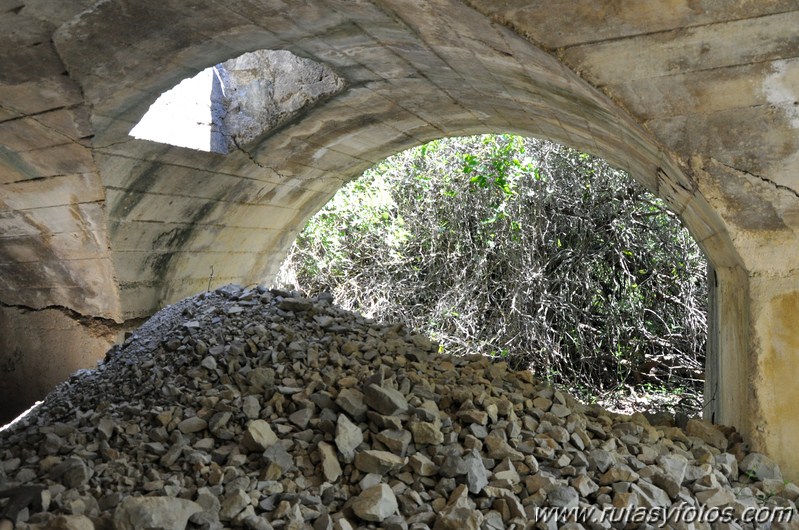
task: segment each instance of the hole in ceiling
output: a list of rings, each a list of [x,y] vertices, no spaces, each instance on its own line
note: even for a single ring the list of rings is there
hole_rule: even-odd
[[[208,68],[161,94],[130,133],[133,137],[202,151],[226,154],[249,143],[286,123],[302,111],[343,90],[345,82],[327,66],[311,60],[299,57],[286,50],[259,50],[245,54]]]

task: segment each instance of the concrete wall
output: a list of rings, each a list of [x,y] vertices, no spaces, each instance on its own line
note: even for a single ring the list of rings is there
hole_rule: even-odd
[[[97,320],[78,319],[63,310],[53,309],[33,311],[9,307],[0,307],[0,393],[2,400],[0,411],[0,424],[7,422],[36,401],[42,399],[58,384],[66,380],[75,371],[85,368],[93,368],[120,336],[116,326]]]
[[[467,0],[297,0],[271,1],[89,0],[17,0],[0,19],[0,124],[0,302],[34,309],[56,306],[118,322],[150,314],[162,305],[206,288],[213,269],[213,283],[262,281],[272,276],[298,229],[345,182],[392,153],[437,137],[488,132],[512,132],[546,138],[596,154],[630,173],[669,203],[705,250],[717,273],[716,308],[718,357],[711,360],[716,391],[708,411],[717,421],[737,425],[755,447],[778,456],[790,476],[799,477],[799,456],[790,454],[788,442],[799,435],[799,414],[793,409],[798,388],[786,374],[799,362],[795,266],[799,250],[799,84],[799,12],[790,0],[747,4],[731,0],[661,0],[620,4],[611,0]],[[162,92],[208,67],[258,49],[286,50],[329,67],[343,81],[343,89],[264,132],[228,154],[206,153],[132,138],[128,133]],[[42,354],[35,348],[23,351],[25,363],[35,364]],[[44,329],[31,312],[29,329]]]

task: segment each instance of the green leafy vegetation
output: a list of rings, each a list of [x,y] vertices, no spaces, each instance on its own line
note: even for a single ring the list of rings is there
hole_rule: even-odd
[[[479,352],[504,359],[516,367],[529,366],[536,374],[592,397],[623,388],[657,388],[697,394],[700,390],[706,334],[706,261],[694,241],[664,204],[625,174],[592,156],[543,141],[508,135],[441,139],[390,157],[347,185],[307,225],[297,239],[284,266],[284,274],[308,293],[331,292],[339,304],[377,319],[398,321],[431,334],[447,353]]]

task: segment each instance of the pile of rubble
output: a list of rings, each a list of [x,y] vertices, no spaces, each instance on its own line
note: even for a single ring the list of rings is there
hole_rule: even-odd
[[[783,481],[778,467],[763,454],[747,453],[737,434],[694,419],[675,427],[673,416],[639,414],[622,416],[577,403],[569,396],[489,358],[441,356],[435,343],[400,326],[377,323],[333,306],[328,298],[304,298],[296,293],[231,286],[183,301],[157,314],[94,370],[80,372],[58,388],[32,416],[0,434],[0,489],[41,484],[40,498],[19,513],[18,529],[282,529],[347,530],[356,528],[494,530],[517,528],[656,528],[658,523],[602,519],[565,523],[543,518],[540,507],[682,507],[726,509],[739,519],[749,507],[794,508],[799,488]],[[669,528],[755,528],[754,524],[735,522],[671,522]],[[793,523],[760,523],[757,528],[791,528]]]

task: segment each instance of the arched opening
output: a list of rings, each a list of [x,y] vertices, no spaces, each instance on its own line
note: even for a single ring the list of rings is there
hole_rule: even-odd
[[[161,94],[129,134],[135,138],[214,153],[227,154],[248,144],[260,136],[276,129],[310,108],[320,100],[340,92],[344,86],[344,81],[325,65],[299,57],[286,50],[260,50],[246,53],[205,69]]]
[[[726,170],[701,156],[701,148],[681,152],[658,137],[641,121],[554,56],[512,30],[476,13],[466,4],[447,1],[415,11],[394,6],[338,5],[333,17],[328,6],[291,4],[286,11],[236,12],[242,8],[215,7],[206,24],[194,25],[194,17],[170,17],[119,9],[116,2],[101,4],[60,31],[55,42],[72,78],[81,85],[95,131],[93,156],[105,187],[110,260],[115,272],[105,280],[118,289],[119,314],[123,319],[151,314],[159,307],[207,287],[211,270],[216,286],[231,281],[250,283],[275,273],[299,226],[325,203],[342,184],[390,154],[438,137],[504,131],[551,139],[595,154],[628,171],[677,211],[705,251],[717,273],[718,338],[717,382],[724,381],[725,392],[706,393],[716,397],[717,421],[732,424],[751,434],[752,410],[759,410],[748,377],[752,345],[747,271],[716,202],[710,202],[707,183]],[[132,140],[128,133],[162,91],[206,68],[255,49],[282,49],[328,65],[346,81],[346,88],[271,134],[263,134],[243,151],[221,156]],[[124,43],[115,54],[87,54],[87,49],[106,47],[109,42]],[[151,40],[169,61],[153,69]],[[118,40],[120,20],[128,21],[137,31]],[[181,38],[171,38],[170,19],[181,28]]]
[[[520,368],[530,367],[537,377],[559,384],[580,397],[624,412],[646,409],[701,415],[707,308],[706,260],[701,250],[667,205],[624,173],[591,156],[548,142],[508,134],[440,139],[389,157],[343,187],[308,223],[293,245],[277,281],[316,295],[329,291],[342,306],[381,321],[401,322],[411,329],[426,331],[447,353],[491,355]]]
[[[274,277],[300,225],[325,204],[340,186],[385,157],[438,137],[506,131],[555,141],[599,155],[632,175],[678,213],[722,275],[736,285],[737,256],[718,218],[699,194],[690,176],[691,169],[665,151],[608,100],[553,63],[550,57],[525,54],[527,62],[505,65],[525,82],[511,91],[495,90],[495,77],[468,77],[472,91],[453,85],[444,68],[403,79],[392,77],[363,82],[373,70],[353,66],[338,55],[323,55],[348,83],[341,92],[300,113],[280,127],[254,137],[248,145],[230,152],[227,157],[195,157],[176,149],[158,150],[145,143],[132,143],[124,149],[111,148],[101,154],[103,162],[115,176],[127,169],[110,202],[112,224],[120,234],[139,233],[139,225],[152,222],[153,216],[137,204],[131,212],[126,201],[128,190],[143,194],[177,193],[181,206],[173,228],[155,231],[147,224],[149,236],[114,254],[122,270],[122,293],[127,314],[138,315],[207,287],[247,279],[252,282]],[[742,357],[721,368],[733,375],[718,377],[742,382]],[[736,411],[722,414],[730,423],[745,424],[736,404],[712,406]],[[740,343],[740,332],[730,329],[730,336],[713,343]],[[113,142],[119,124],[106,127],[104,141]],[[160,281],[142,281],[142,269],[157,277]],[[550,74],[532,76],[531,65]],[[143,258],[130,262],[131,250]],[[144,107],[140,99],[130,109]]]

